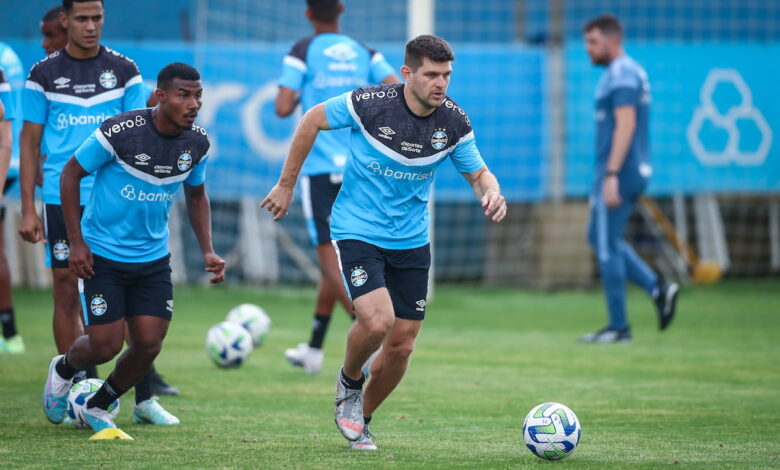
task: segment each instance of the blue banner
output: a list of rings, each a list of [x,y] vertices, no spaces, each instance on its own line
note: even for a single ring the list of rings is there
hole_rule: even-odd
[[[704,191],[721,192],[780,192],[780,147],[775,142],[775,133],[780,127],[780,96],[777,92],[777,84],[780,79],[780,63],[772,58],[780,56],[780,45],[755,43],[739,45],[664,43],[660,44],[627,44],[626,52],[646,68],[651,86],[650,127],[651,160],[654,171],[649,190],[651,194],[692,193]],[[594,159],[594,93],[599,76],[603,69],[592,66],[582,44],[572,43],[566,48],[567,130],[566,189],[569,196],[585,195],[589,192]]]
[[[197,122],[209,132],[212,148],[207,180],[208,191],[215,199],[236,199],[244,196],[263,197],[278,177],[299,112],[293,118],[281,119],[274,114],[274,103],[282,60],[289,50],[290,44],[214,44],[198,45],[176,42],[111,42],[106,45],[136,60],[147,83],[153,84],[159,69],[176,60],[192,64],[200,69],[204,83],[204,104]],[[456,58],[449,95],[467,111],[473,124],[479,148],[489,167],[497,174],[508,199],[518,201],[544,198],[547,175],[545,160],[545,58],[543,50],[516,46],[495,45],[455,46]],[[436,176],[436,198],[443,201],[466,200],[474,197],[470,187],[449,162],[444,162]],[[9,41],[28,68],[44,55],[38,44],[26,41]],[[375,45],[397,70],[403,58],[403,44]]]

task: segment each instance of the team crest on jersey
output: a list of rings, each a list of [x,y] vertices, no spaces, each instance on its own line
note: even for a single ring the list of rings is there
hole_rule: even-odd
[[[64,261],[68,259],[69,255],[69,246],[66,240],[57,240],[54,244],[52,250],[53,255],[57,261]]]
[[[351,283],[356,287],[360,287],[366,283],[368,276],[366,271],[361,267],[363,266],[359,266],[352,269],[350,279]]]
[[[177,166],[180,171],[186,171],[191,167],[192,163],[192,157],[189,152],[185,151],[179,157],[177,162]]]
[[[96,295],[98,296],[93,297],[90,303],[90,309],[93,315],[100,316],[106,313],[107,309],[107,303],[105,299],[100,295]]]
[[[111,71],[104,71],[99,78],[100,85],[104,88],[109,89],[114,89],[117,85],[117,78],[115,74]]]
[[[433,134],[431,140],[431,144],[435,150],[440,150],[442,149],[447,145],[448,137],[445,131],[447,129],[437,129]]]

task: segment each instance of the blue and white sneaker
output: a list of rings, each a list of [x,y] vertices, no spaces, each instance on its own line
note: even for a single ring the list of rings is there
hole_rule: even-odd
[[[84,407],[82,415],[83,419],[95,433],[97,433],[105,429],[118,427],[114,423],[112,415],[109,412],[98,407]]]
[[[139,403],[134,406],[133,414],[133,418],[137,423],[144,424],[150,424],[162,426],[174,426],[180,424],[179,419],[164,409],[158,402],[158,397],[153,397]]]
[[[43,408],[46,416],[49,421],[55,424],[60,424],[66,415],[69,391],[72,385],[72,379],[68,380],[61,377],[56,371],[56,363],[65,355],[58,355],[51,360],[47,379],[45,383],[42,395]]]

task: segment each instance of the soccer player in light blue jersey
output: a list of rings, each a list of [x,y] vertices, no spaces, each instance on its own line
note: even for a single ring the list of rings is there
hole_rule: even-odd
[[[14,305],[13,307],[11,273],[5,252],[4,225],[6,210],[3,200],[5,195],[15,186],[19,172],[19,157],[17,136],[21,128],[20,103],[21,90],[24,84],[23,66],[17,55],[7,44],[0,42],[0,73],[2,77],[0,84],[0,97],[5,109],[5,116],[0,123],[0,131],[2,135],[2,143],[0,143],[0,154],[4,167],[0,171],[0,233],[0,322],[2,326],[2,336],[0,336],[0,353],[20,354],[25,351],[24,342],[16,327]]]
[[[283,61],[283,69],[276,101],[276,113],[282,117],[291,115],[299,102],[305,112],[322,102],[358,87],[381,83],[398,83],[399,79],[382,54],[339,32],[339,17],[345,8],[339,0],[307,0],[306,15],[314,29],[314,35],[297,41]],[[285,357],[292,365],[300,367],[308,374],[319,373],[323,359],[322,347],[335,304],[338,300],[349,315],[353,315],[351,302],[344,288],[335,251],[330,242],[329,224],[332,206],[341,187],[345,163],[349,152],[349,129],[340,129],[323,133],[318,136],[301,172],[302,176],[300,185],[303,208],[312,245],[316,248],[320,269],[320,278],[310,341],[285,351]]]
[[[278,221],[287,214],[296,181],[320,131],[346,128],[352,137],[342,187],[334,204],[330,227],[332,243],[337,252],[343,280],[353,302],[357,318],[348,335],[344,365],[338,376],[335,420],[339,430],[350,442],[350,447],[359,450],[377,449],[368,428],[374,412],[400,382],[405,372],[425,315],[430,259],[428,202],[433,175],[442,162],[449,159],[470,184],[491,221],[500,222],[506,214],[506,204],[494,175],[488,170],[477,147],[470,120],[464,110],[446,94],[455,55],[445,40],[431,35],[422,35],[408,42],[401,72],[406,83],[366,87],[342,94],[312,108],[304,115],[295,132],[287,159],[278,182],[261,203]],[[372,365],[364,396],[362,389],[366,378],[362,370],[363,363],[382,346]]]
[[[626,54],[621,45],[622,29],[617,19],[610,15],[602,15],[589,22],[584,29],[586,48],[593,64],[606,67],[596,90],[596,156],[595,175],[591,195],[591,215],[587,238],[596,253],[608,310],[608,326],[594,333],[585,335],[579,339],[585,342],[630,342],[631,336],[626,311],[626,281],[630,280],[651,295],[656,305],[660,330],[666,329],[674,317],[679,286],[674,283],[666,283],[641,259],[622,237],[633,207],[647,186],[652,170],[649,159],[648,128],[650,97],[650,86],[647,75],[643,67]]]
[[[61,188],[63,211],[71,244],[70,269],[79,279],[79,289],[87,333],[77,339],[64,355],[56,356],[51,362],[43,396],[44,411],[51,422],[60,423],[64,417],[66,396],[77,371],[112,360],[123,348],[126,324],[131,336],[127,346],[103,385],[87,403],[84,417],[94,432],[116,427],[107,408],[145,375],[162,346],[174,309],[168,237],[168,220],[176,193],[183,182],[189,218],[202,252],[206,271],[213,273],[212,284],[224,281],[225,262],[213,251],[209,201],[205,189],[206,163],[209,143],[206,131],[194,123],[201,105],[202,86],[199,73],[188,64],[174,63],[165,67],[158,76],[158,106],[122,113],[107,120],[77,149],[62,171]],[[151,398],[140,403],[137,398],[132,417],[139,423],[175,425],[180,422]],[[80,212],[80,181],[89,174],[95,174],[94,183],[82,220]]]

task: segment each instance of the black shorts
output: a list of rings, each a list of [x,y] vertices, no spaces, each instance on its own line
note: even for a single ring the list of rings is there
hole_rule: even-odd
[[[79,279],[78,285],[85,325],[95,325],[108,324],[135,315],[146,315],[155,316],[170,320],[173,312],[173,293],[171,280],[170,255],[154,261],[137,263],[124,263],[94,255],[94,276],[90,279]]]
[[[302,205],[312,246],[331,243],[329,226],[332,208],[342,184],[343,175],[338,173],[303,176],[301,182]]]
[[[6,179],[3,191],[3,195],[6,195],[18,179],[15,177],[8,177]],[[0,207],[0,221],[5,220],[6,211],[5,202],[4,204],[5,199],[3,197],[3,203]]]
[[[45,238],[47,242],[45,252],[45,266],[53,268],[68,268],[69,248],[69,244],[64,216],[61,205],[49,204],[43,204],[43,222]],[[81,214],[82,216],[84,211],[84,206],[80,206]]]
[[[411,249],[394,250],[381,248],[366,242],[351,239],[332,241],[338,257],[346,289],[353,300],[360,296],[382,287],[387,288],[391,298],[396,317],[413,320],[423,320],[425,316],[429,270],[431,262],[430,244]]]

